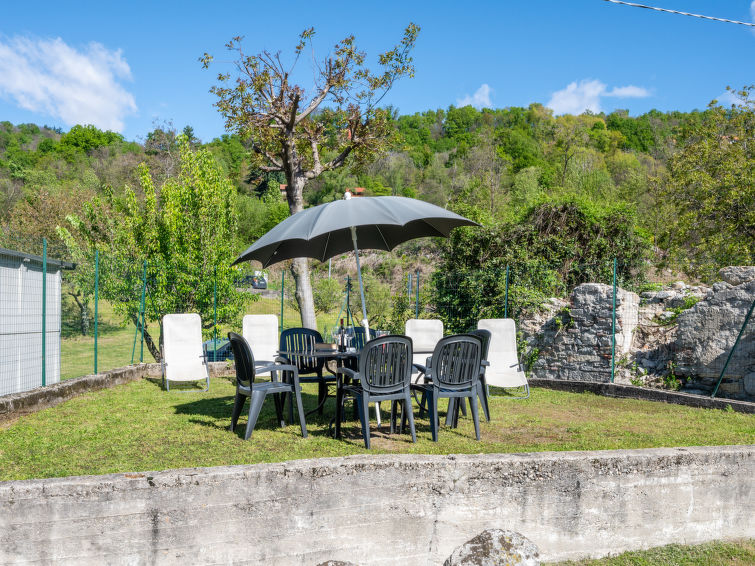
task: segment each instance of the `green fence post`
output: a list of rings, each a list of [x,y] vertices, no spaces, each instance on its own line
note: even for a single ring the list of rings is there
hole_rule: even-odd
[[[94,326],[94,374],[98,374],[98,298],[99,276],[99,251],[96,249],[95,256],[95,293],[94,299],[95,303],[94,308],[94,319],[95,317]]]
[[[43,238],[43,250],[42,273],[42,340],[41,344],[42,352],[42,373],[41,378],[43,388],[46,384],[46,313],[47,291],[46,279],[47,277],[47,242],[46,238]]]
[[[505,297],[504,314],[504,318],[508,318],[507,312],[508,310],[508,305],[509,283],[509,267],[507,264],[505,275]]]
[[[413,284],[412,281],[412,275],[410,272],[407,276],[407,294],[410,301],[411,297]]]
[[[213,297],[214,305],[214,319],[213,342],[213,361],[217,361],[217,266],[214,269],[214,293]]]
[[[614,258],[613,265],[613,295],[612,318],[612,332],[611,355],[611,383],[614,383],[615,373],[615,359],[616,313],[616,294],[617,258]]]
[[[282,333],[283,329],[284,309],[284,294],[285,274],[285,270],[281,270],[281,287],[280,310],[280,332]]]
[[[722,370],[717,383],[711,396],[711,398],[715,398],[716,395],[726,370],[734,352],[735,351],[753,312],[755,308],[755,302],[754,300],[745,318],[744,322],[735,342],[731,350],[730,351],[725,364]]]
[[[420,281],[420,274],[419,270],[416,270],[416,287],[415,310],[415,318],[419,318],[419,303]]]
[[[146,259],[143,264],[143,287],[141,301],[141,325],[140,332],[141,336],[140,359],[140,363],[144,362],[143,361],[144,338],[145,316],[146,288],[147,285],[146,278],[147,261],[146,263]]]

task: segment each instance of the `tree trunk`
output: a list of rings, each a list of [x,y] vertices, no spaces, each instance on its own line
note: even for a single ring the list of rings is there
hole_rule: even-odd
[[[88,308],[88,302],[80,300],[79,301],[80,293],[69,292],[69,295],[73,298],[77,305],[79,309],[80,313],[80,328],[82,336],[86,336],[89,334],[90,322]]]
[[[149,352],[154,358],[155,362],[160,363],[162,360],[162,356],[160,348],[156,345],[153,339],[149,333],[145,324],[144,332],[143,334],[145,343]],[[135,314],[131,318],[133,323],[139,328],[139,316]]]
[[[303,327],[317,330],[317,324],[314,306],[314,302],[309,270],[308,258],[294,258],[291,265],[291,272],[295,282],[295,296],[301,316],[301,322]],[[291,214],[295,214],[303,210],[303,189],[307,179],[303,177],[296,176],[292,179],[288,177],[287,197]]]

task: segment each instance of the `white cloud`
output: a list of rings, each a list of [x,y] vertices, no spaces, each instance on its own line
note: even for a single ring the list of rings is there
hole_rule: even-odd
[[[470,105],[478,109],[487,108],[492,108],[492,103],[490,97],[493,91],[488,84],[482,84],[478,90],[472,95],[465,95],[465,97],[461,99],[457,99],[457,106],[461,107]]]
[[[44,113],[60,119],[68,125],[81,124],[92,124],[102,129],[122,131],[126,115],[136,112],[137,108],[133,95],[122,86],[121,81],[131,79],[130,69],[120,50],[110,51],[100,44],[93,42],[81,51],[67,45],[61,38],[51,39],[33,39],[21,37],[5,40],[0,37],[0,95],[13,99],[18,106],[30,111]]]
[[[733,105],[738,105],[742,103],[742,100],[738,97],[731,91],[725,91],[716,98],[719,106],[729,107]]]
[[[554,114],[580,114],[587,110],[596,113],[601,112],[601,98],[606,97],[629,98],[641,98],[650,96],[650,92],[644,88],[631,85],[615,87],[609,91],[603,82],[593,79],[570,83],[565,89],[553,93],[550,100],[546,106],[554,110]]]
[[[615,87],[610,91],[606,92],[604,96],[624,98],[644,98],[650,96],[650,92],[645,88],[628,85],[629,86]]]

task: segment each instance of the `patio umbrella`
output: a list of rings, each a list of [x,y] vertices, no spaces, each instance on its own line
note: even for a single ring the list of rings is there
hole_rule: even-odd
[[[383,197],[363,197],[353,198],[347,193],[344,199],[306,209],[287,218],[261,237],[235,260],[234,264],[249,260],[261,261],[263,267],[288,259],[299,257],[309,257],[323,261],[353,249],[356,255],[357,268],[362,306],[362,324],[369,332],[359,256],[359,249],[379,249],[389,251],[405,241],[426,236],[447,237],[453,228],[477,223],[433,204],[411,198],[387,196]]]

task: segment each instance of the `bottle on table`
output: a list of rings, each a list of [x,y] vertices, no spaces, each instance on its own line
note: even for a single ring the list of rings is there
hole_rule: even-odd
[[[346,352],[346,338],[345,336],[344,321],[341,317],[340,322],[338,340],[338,352]]]

